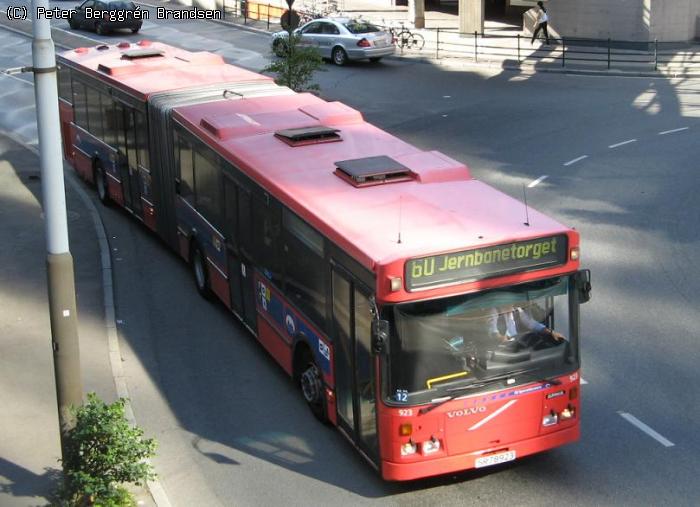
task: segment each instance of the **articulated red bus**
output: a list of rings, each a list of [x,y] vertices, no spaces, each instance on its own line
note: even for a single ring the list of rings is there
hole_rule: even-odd
[[[96,186],[100,200],[126,208],[191,264],[198,292],[224,302],[296,382],[315,416],[336,425],[386,480],[406,480],[498,464],[575,441],[579,436],[579,305],[589,299],[589,272],[579,269],[579,233],[532,209],[527,213],[522,203],[473,178],[466,166],[438,152],[420,150],[364,121],[361,113],[345,105],[277,86],[269,78],[227,64],[218,56],[145,41],[71,50],[59,56],[60,109],[65,155],[80,176]]]

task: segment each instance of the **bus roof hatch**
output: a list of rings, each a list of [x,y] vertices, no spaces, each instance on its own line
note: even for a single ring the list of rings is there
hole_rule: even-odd
[[[415,174],[409,168],[392,158],[387,156],[375,156],[335,162],[337,168],[335,174],[348,182],[354,186],[361,187],[393,182],[407,181],[415,179]]]

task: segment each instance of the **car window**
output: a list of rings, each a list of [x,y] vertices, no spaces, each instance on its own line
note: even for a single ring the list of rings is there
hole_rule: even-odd
[[[360,34],[378,32],[383,31],[377,26],[365,21],[354,20],[343,24],[351,33],[356,34]]]
[[[109,9],[112,10],[135,10],[135,6],[133,2],[127,1],[117,1],[115,2],[110,2],[109,5]]]
[[[93,7],[95,3],[95,1],[93,0],[88,0],[79,6],[79,9],[83,9]]]
[[[322,24],[318,22],[313,22],[308,24],[301,29],[301,33],[306,34],[314,34],[321,33],[321,26]]]
[[[325,22],[326,23],[322,23],[322,29],[321,33],[326,34],[339,34],[339,30],[334,24]]]

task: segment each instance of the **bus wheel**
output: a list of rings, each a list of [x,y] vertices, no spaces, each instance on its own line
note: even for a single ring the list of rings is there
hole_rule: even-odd
[[[211,293],[209,286],[208,274],[205,262],[205,257],[200,247],[195,243],[192,248],[191,255],[191,263],[196,286],[198,293],[205,299],[210,299]]]
[[[327,421],[323,390],[323,384],[319,370],[307,349],[304,355],[304,359],[301,373],[299,380],[303,396],[309,407],[316,418],[323,422]]]
[[[108,206],[110,199],[108,189],[106,172],[102,166],[100,160],[96,161],[93,173],[93,177],[99,199],[103,205]]]

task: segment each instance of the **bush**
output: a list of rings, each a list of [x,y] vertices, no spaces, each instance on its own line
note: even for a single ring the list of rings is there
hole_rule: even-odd
[[[281,39],[277,42],[273,53],[280,57],[264,68],[262,72],[272,72],[276,73],[275,83],[282,86],[286,86],[297,92],[319,90],[319,85],[311,83],[314,71],[320,70],[323,64],[323,59],[316,48],[300,45],[300,36],[291,33],[286,39]]]
[[[74,410],[76,425],[64,435],[63,466],[64,474],[61,498],[70,505],[128,506],[134,504],[132,496],[121,484],[130,483],[141,485],[155,477],[151,464],[146,460],[155,455],[156,443],[154,439],[143,439],[143,430],[137,427],[132,427],[125,418],[124,409],[126,400],[121,398],[109,406],[94,393],[89,393],[87,403]]]

